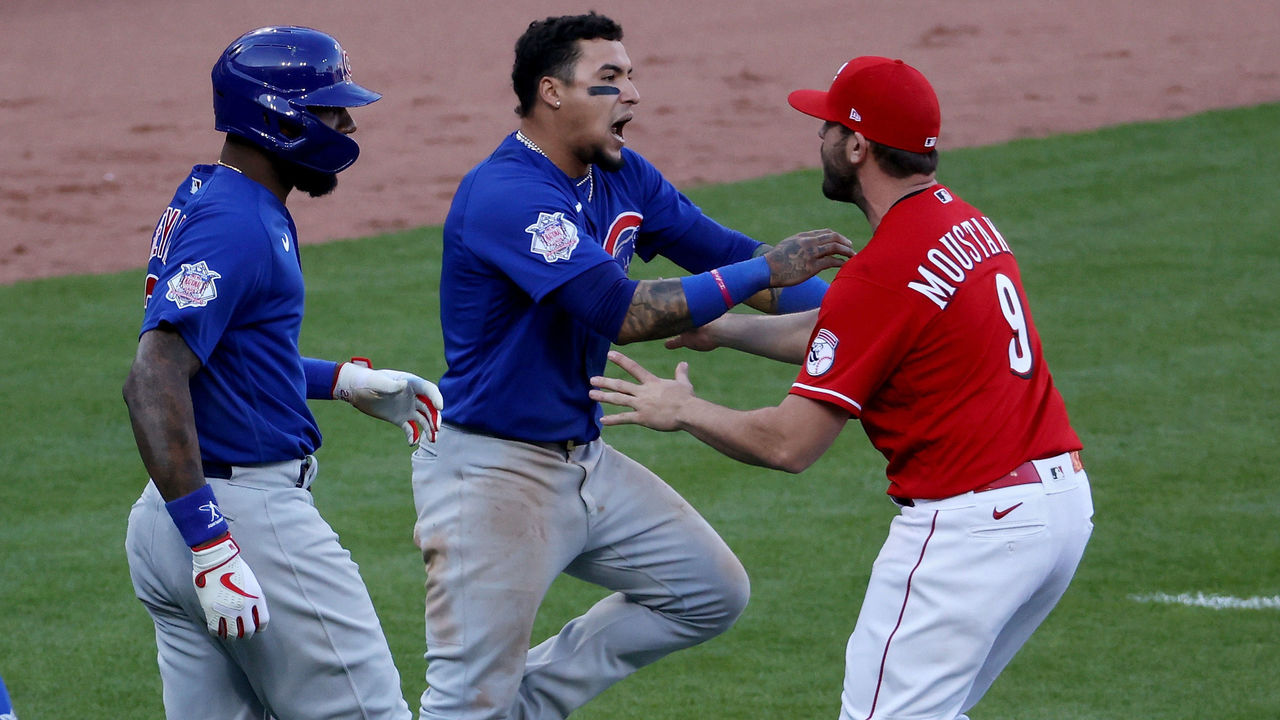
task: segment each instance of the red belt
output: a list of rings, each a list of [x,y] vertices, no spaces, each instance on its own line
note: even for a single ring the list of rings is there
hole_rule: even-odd
[[[1006,475],[979,487],[971,492],[978,493],[1003,488],[1029,484],[1037,484],[1043,481],[1033,461],[1027,461]],[[1070,451],[1070,459],[1074,470],[1078,472],[1083,469],[1083,464],[1080,458],[1079,451]],[[898,496],[890,495],[894,502],[903,507],[914,507],[916,503],[913,499]]]
[[[1033,462],[1027,461],[1006,475],[977,488],[972,491],[976,493],[1020,485],[1041,483],[1042,481]]]
[[[972,491],[976,493],[1020,485],[1041,483],[1042,480],[1037,469],[1032,461],[1027,461],[1006,475],[977,488]],[[1079,457],[1079,451],[1071,451],[1071,457],[1074,465],[1082,467]]]

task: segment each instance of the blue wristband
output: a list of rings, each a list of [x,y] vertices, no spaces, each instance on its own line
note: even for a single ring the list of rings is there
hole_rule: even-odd
[[[799,312],[819,307],[829,286],[827,282],[817,275],[800,284],[783,288],[777,298],[777,314],[785,314]]]
[[[229,532],[229,528],[222,514],[212,489],[206,484],[194,492],[167,503],[166,508],[187,545],[191,547],[196,547]]]
[[[769,287],[771,273],[766,257],[761,256],[693,276],[688,276],[681,279],[692,321],[695,326],[701,326],[715,319],[737,304],[759,291]]]

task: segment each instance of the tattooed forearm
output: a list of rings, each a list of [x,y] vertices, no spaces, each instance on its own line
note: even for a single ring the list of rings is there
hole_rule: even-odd
[[[693,327],[681,280],[673,279],[640,281],[637,286],[616,341],[619,344],[669,337]]]

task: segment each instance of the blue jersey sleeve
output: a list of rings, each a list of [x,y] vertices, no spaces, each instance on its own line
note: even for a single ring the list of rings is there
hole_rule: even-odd
[[[592,268],[563,284],[551,297],[554,302],[597,333],[615,342],[638,284],[626,277],[621,268],[615,263],[606,263]]]
[[[244,300],[253,297],[269,278],[271,262],[263,227],[252,215],[233,213],[205,213],[196,208],[177,230],[165,263],[153,258],[149,269],[156,277],[154,289],[148,300],[141,329],[142,334],[164,323],[175,327],[196,356],[205,364]]]
[[[576,201],[550,178],[531,181],[526,173],[522,176],[506,172],[507,168],[499,167],[486,176],[477,177],[470,184],[470,202],[487,211],[465,213],[465,227],[461,227],[458,234],[470,252],[497,268],[536,302],[541,300],[569,280],[594,267],[614,260],[579,217]]]
[[[740,232],[724,227],[704,214],[701,209],[663,177],[661,173],[641,156],[624,149],[626,160],[623,171],[631,175],[630,181],[641,197],[644,208],[644,220],[636,252],[646,263],[660,253],[688,271],[701,272],[751,258],[761,243]]]
[[[726,227],[703,214],[686,232],[674,241],[664,246],[661,253],[681,267],[692,272],[703,272],[750,259],[763,244],[735,230]]]
[[[341,363],[317,358],[303,357],[302,362],[306,385],[306,398],[311,399],[333,399],[333,392]]]

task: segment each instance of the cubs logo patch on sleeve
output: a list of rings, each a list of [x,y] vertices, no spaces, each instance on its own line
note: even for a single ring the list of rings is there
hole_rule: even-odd
[[[190,307],[204,307],[218,296],[215,281],[222,276],[209,268],[204,260],[193,264],[182,264],[181,269],[167,283],[169,289],[165,295],[166,299],[175,303],[179,309]]]
[[[830,330],[822,329],[815,335],[806,359],[806,372],[811,376],[820,376],[829,370],[833,363],[838,342],[838,338]]]
[[[540,212],[537,222],[527,227],[526,231],[532,235],[531,252],[541,255],[547,262],[552,263],[561,260],[569,260],[580,239],[576,226],[560,212],[550,213]]]

